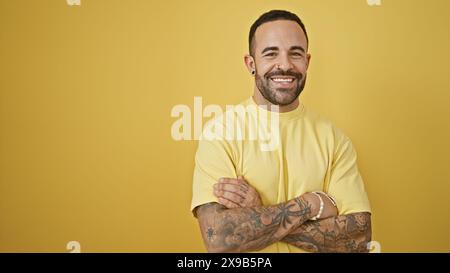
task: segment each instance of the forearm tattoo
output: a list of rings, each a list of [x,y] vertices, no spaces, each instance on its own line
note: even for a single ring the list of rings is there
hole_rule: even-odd
[[[282,241],[311,252],[368,252],[367,244],[371,241],[371,224],[370,213],[364,212],[338,216],[316,221],[308,221],[282,239]]]
[[[246,208],[227,209],[223,206],[217,203],[211,203],[203,205],[197,209],[197,214],[205,243],[209,251],[232,252],[238,252],[256,250],[261,249],[280,240],[311,217],[311,204],[304,199],[300,197],[275,206]]]

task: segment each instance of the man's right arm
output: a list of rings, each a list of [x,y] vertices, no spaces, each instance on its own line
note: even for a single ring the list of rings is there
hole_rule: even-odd
[[[283,203],[273,206],[262,206],[247,208],[238,208],[228,209],[223,205],[216,203],[210,203],[199,206],[196,211],[202,234],[208,252],[239,252],[259,250],[264,248],[282,239],[292,231],[299,227],[305,222],[317,214],[318,209],[313,200],[314,197],[307,193],[306,194]]]

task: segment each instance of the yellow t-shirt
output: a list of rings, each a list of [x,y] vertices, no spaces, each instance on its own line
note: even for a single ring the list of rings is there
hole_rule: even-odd
[[[219,202],[213,193],[213,185],[222,177],[236,178],[240,174],[259,192],[264,205],[273,205],[290,200],[307,192],[316,191],[323,191],[335,197],[340,215],[358,212],[370,212],[370,206],[363,182],[357,167],[355,151],[349,138],[346,136],[329,121],[313,113],[300,102],[299,106],[293,111],[282,113],[272,112],[257,106],[251,97],[239,105],[243,107],[255,107],[257,112],[249,111],[244,115],[238,111],[230,110],[209,122],[199,142],[198,148],[195,159],[195,165],[193,181],[193,193],[191,210],[200,205],[211,202]],[[282,242],[277,242],[265,248],[260,252],[306,252],[296,247]],[[270,128],[279,133],[279,139],[272,141],[272,145],[266,145],[270,138]],[[278,127],[272,126],[271,120],[278,120]],[[226,118],[234,118],[232,124],[225,122]],[[250,130],[255,130],[262,134],[251,135]],[[237,133],[241,129],[241,136]],[[272,140],[277,138],[272,136]]]

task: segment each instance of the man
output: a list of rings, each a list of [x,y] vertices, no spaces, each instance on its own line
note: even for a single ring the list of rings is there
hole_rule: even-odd
[[[295,14],[275,9],[262,15],[251,27],[249,37],[249,54],[243,58],[249,71],[255,78],[254,96],[240,105],[250,106],[255,105],[261,111],[270,112],[278,122],[279,143],[273,150],[260,149],[261,140],[221,138],[200,140],[196,156],[193,186],[192,210],[198,219],[205,245],[209,252],[247,252],[251,251],[286,252],[367,252],[367,245],[371,238],[370,206],[356,162],[356,155],[350,140],[327,120],[313,113],[300,102],[299,96],[305,85],[307,72],[311,57],[308,51],[308,38],[303,22]],[[249,129],[251,120],[261,121],[260,116],[250,114],[236,118],[237,126],[245,130]],[[267,111],[264,107],[274,109]]]

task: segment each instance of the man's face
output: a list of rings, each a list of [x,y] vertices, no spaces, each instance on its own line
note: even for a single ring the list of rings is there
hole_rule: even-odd
[[[273,104],[283,106],[288,105],[294,102],[300,94],[305,85],[309,58],[307,54],[307,43],[305,34],[299,25],[295,21],[279,20],[278,21],[268,22],[259,26],[255,33],[254,40],[254,56],[256,72],[255,77],[256,85],[264,98]]]

